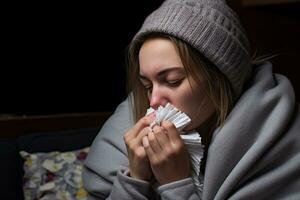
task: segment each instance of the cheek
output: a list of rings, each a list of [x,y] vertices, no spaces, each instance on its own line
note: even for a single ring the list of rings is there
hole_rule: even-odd
[[[192,123],[187,127],[189,131],[198,127],[214,112],[214,108],[213,105],[208,97],[207,98],[204,92],[201,88],[195,88],[194,92],[191,90],[182,95],[180,99],[181,103],[181,107],[182,111],[186,113],[192,120]]]
[[[196,129],[196,128],[201,126],[215,111],[215,107],[214,106],[208,97],[203,97],[202,99],[198,101],[196,107],[192,110],[191,111],[191,116],[192,122],[190,128],[191,129]]]
[[[186,94],[186,95],[184,99],[185,105],[184,110],[186,110],[187,114],[189,114],[191,118],[193,118],[198,117],[201,112],[199,109],[200,108],[202,103],[203,103],[205,97],[202,93],[198,92],[199,93],[195,94],[191,92],[192,93]]]
[[[172,102],[175,107],[189,115],[189,116],[194,118],[197,114],[198,108],[203,100],[204,98],[204,96],[200,88],[194,88],[196,89],[194,92],[189,84],[185,84],[180,90],[175,92],[173,98],[173,102]]]

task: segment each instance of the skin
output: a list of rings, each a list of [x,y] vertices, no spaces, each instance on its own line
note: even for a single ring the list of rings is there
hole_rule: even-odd
[[[145,41],[141,48],[139,53],[140,75],[140,81],[148,91],[149,105],[155,109],[160,105],[164,106],[169,102],[180,110],[184,112],[192,119],[192,123],[186,127],[185,131],[191,131],[198,127],[207,119],[211,116],[214,111],[213,105],[204,94],[203,89],[206,86],[204,82],[200,84],[194,81],[185,71],[182,62],[173,45],[169,40],[161,38],[153,38]],[[160,126],[156,125],[152,130],[149,127],[150,123],[156,118],[152,115],[141,118],[132,129],[125,134],[124,138],[128,153],[129,161],[130,176],[142,180],[149,181],[154,176],[160,185],[184,179],[190,176],[190,163],[188,153],[183,141],[174,125],[167,121],[162,122]]]

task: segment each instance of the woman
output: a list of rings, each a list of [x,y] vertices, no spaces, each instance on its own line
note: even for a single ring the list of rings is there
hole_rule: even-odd
[[[129,97],[120,105],[103,127],[94,142],[85,164],[84,183],[91,199],[273,199],[300,199],[300,179],[298,175],[300,171],[299,111],[296,103],[292,86],[284,76],[272,73],[272,65],[268,62],[251,62],[249,42],[236,14],[221,0],[210,1],[198,0],[167,0],[156,10],[147,17],[143,25],[130,44],[129,53]],[[191,123],[184,128],[184,132],[198,131],[202,139],[204,150],[199,148],[199,152],[204,151],[204,156],[201,161],[199,178],[201,185],[196,185],[192,178],[190,154],[178,131],[172,123],[165,121],[151,129],[149,125],[156,119],[153,115],[145,115],[147,108],[151,107],[155,109],[168,103],[172,104],[191,118]]]

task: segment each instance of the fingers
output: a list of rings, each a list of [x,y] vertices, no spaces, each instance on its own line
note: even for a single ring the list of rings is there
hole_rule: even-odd
[[[151,131],[152,130],[148,127],[144,127],[146,128],[143,128],[141,132],[136,136],[135,140],[140,142],[141,145],[142,143],[141,144],[142,140],[143,137],[148,135]]]
[[[165,151],[168,147],[170,144],[170,139],[169,139],[165,129],[162,127],[158,126],[154,126],[153,131],[154,134],[153,135],[155,136],[156,140],[159,145],[161,149]],[[152,138],[152,135],[151,136]]]
[[[157,163],[165,159],[171,149],[171,144],[169,139],[166,133],[166,130],[159,126],[154,126],[153,131],[150,131],[147,136],[143,136],[142,142],[146,152],[149,159],[152,164]]]
[[[157,126],[159,125],[154,126],[152,131],[148,132],[147,138],[147,142],[145,138],[144,141],[146,145],[151,147],[152,151],[157,154],[163,153],[167,153],[167,154],[171,151],[172,151],[173,146],[176,145],[183,143],[183,142],[175,126],[171,123],[167,121],[162,122],[162,126]]]
[[[131,152],[135,152],[137,148],[142,147],[142,138],[147,135],[148,135],[149,131],[150,131],[149,127],[145,127],[145,128],[141,130],[137,136],[138,137],[133,138],[130,140],[126,142],[127,151]]]
[[[146,116],[142,118],[127,132],[124,136],[125,143],[127,143],[132,140],[132,139],[137,137],[137,136],[141,131],[143,129],[146,127],[148,127],[155,118],[153,115],[149,115],[147,116]]]
[[[161,129],[157,127],[159,126],[155,126],[154,129],[149,132],[148,133],[146,137],[145,135],[142,139],[142,143],[147,155],[150,162],[151,163],[155,163],[158,159],[158,157],[162,155],[162,150],[161,146],[158,141],[156,137],[157,131]],[[156,133],[153,132],[155,129]]]
[[[150,131],[148,134],[148,139],[150,146],[154,153],[159,153],[163,150],[162,149],[158,141],[157,140],[156,135],[154,135],[153,131]]]
[[[144,136],[142,139],[142,143],[148,157],[150,161],[150,162],[154,160],[155,159],[156,159],[155,153],[153,151],[149,143],[148,136]]]
[[[183,179],[189,176],[189,155],[181,138],[179,135],[177,130],[174,125],[169,122],[164,122],[161,127],[157,125],[152,128],[154,129],[142,138],[142,143],[145,150],[147,156],[150,162],[151,169],[154,176],[160,185],[166,184],[174,181]],[[172,142],[170,137],[173,137],[174,142]]]
[[[179,133],[174,124],[168,121],[163,121],[161,124],[161,125],[165,130],[166,128],[166,132],[169,138],[172,143],[178,143],[179,141],[182,142],[182,140]]]

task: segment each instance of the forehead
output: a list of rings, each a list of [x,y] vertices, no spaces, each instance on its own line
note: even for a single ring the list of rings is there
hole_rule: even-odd
[[[161,38],[153,38],[146,40],[141,47],[139,54],[140,73],[143,74],[147,75],[149,73],[156,73],[167,68],[174,67],[179,67],[183,68],[183,65],[177,51],[173,44],[169,39]]]

